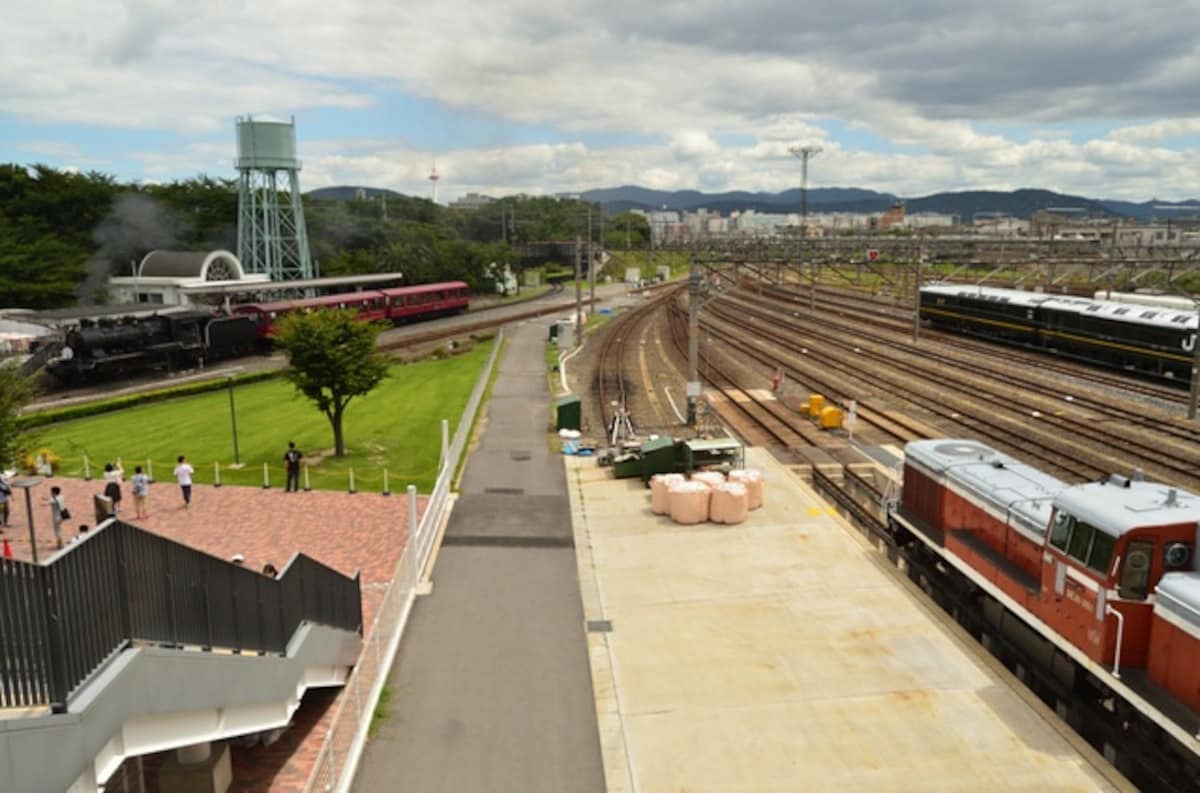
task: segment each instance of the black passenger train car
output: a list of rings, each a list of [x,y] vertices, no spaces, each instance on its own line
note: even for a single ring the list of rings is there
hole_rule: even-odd
[[[1135,371],[1157,377],[1188,382],[1197,330],[1197,313],[1182,310],[1005,289],[936,283],[921,288],[921,316],[931,325],[1009,343],[1022,345],[1112,368]]]

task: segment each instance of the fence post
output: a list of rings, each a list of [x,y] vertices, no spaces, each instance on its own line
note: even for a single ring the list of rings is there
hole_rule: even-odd
[[[309,477],[309,467],[306,462],[304,465],[304,492],[311,492],[311,485]]]
[[[50,677],[49,691],[51,711],[55,713],[65,713],[69,685],[66,677],[65,660],[65,646],[62,634],[61,618],[59,612],[60,603],[52,566],[41,565],[35,569],[41,585],[45,607],[46,646]]]
[[[349,494],[355,494],[356,492],[354,477],[353,468],[348,468],[349,478]]]
[[[386,496],[390,496],[389,482],[388,477],[388,472],[385,467],[383,470],[383,490],[382,495]]]
[[[84,472],[84,481],[91,481],[92,477],[90,471],[90,465],[88,457],[85,453],[83,456]]]
[[[447,419],[441,419],[441,458],[439,466],[439,472],[447,466],[449,449],[449,423]]]
[[[149,483],[154,483],[155,479],[154,478],[153,471],[152,462],[151,458],[147,458],[147,475]]]
[[[221,487],[220,471],[219,462],[214,462],[214,487],[217,488]]]
[[[417,538],[418,527],[417,516],[417,488],[413,485],[407,485],[408,507],[408,541],[404,552],[410,556],[410,586],[415,587],[418,579],[419,563],[417,556],[417,548],[420,544]]]
[[[263,489],[270,489],[269,477],[269,473],[268,464],[264,462],[263,467]]]

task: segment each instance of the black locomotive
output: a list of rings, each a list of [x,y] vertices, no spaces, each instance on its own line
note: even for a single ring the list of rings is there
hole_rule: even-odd
[[[68,385],[110,379],[153,370],[172,371],[196,367],[206,362],[244,355],[256,351],[257,337],[253,321],[249,317],[216,315],[205,311],[183,310],[149,316],[108,319],[81,320],[79,327],[68,332],[54,357],[47,362],[45,369],[59,381]]]

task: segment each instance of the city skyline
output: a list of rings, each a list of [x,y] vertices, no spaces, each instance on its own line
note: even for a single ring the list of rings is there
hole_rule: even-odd
[[[1136,13],[1077,3],[992,5],[923,0],[900,7],[873,2],[791,4],[770,0],[735,6],[713,2],[651,6],[576,0],[551,8],[523,0],[500,7],[449,0],[436,6],[402,7],[363,0],[340,5],[337,19],[316,2],[193,5],[147,0],[80,5],[53,0],[6,9],[7,39],[0,68],[17,78],[0,85],[0,160],[104,171],[128,181],[162,181],[198,175],[234,177],[234,117],[249,114],[296,118],[304,189],[355,183],[429,196],[428,173],[436,161],[443,203],[465,194],[558,193],[629,184],[661,189],[777,191],[800,186],[800,164],[787,150],[800,142],[824,148],[810,165],[810,186],[854,186],[909,196],[956,190],[1036,187],[1098,198],[1135,200],[1191,198],[1200,191],[1200,117],[1195,83],[1200,23],[1180,1],[1142,3]]]

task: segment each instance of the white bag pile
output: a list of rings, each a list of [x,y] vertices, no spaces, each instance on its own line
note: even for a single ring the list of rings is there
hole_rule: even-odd
[[[756,470],[732,470],[729,474],[729,481],[743,484],[746,488],[748,501],[748,508],[752,510],[761,508],[763,504],[763,480],[761,472]]]
[[[675,483],[669,486],[668,494],[669,504],[669,513],[672,520],[677,523],[688,525],[698,524],[708,520],[710,503],[711,491],[708,485],[702,482],[689,482],[685,481]]]
[[[715,488],[724,483],[726,479],[722,473],[714,471],[701,471],[691,475],[691,481],[704,483],[711,488]]]
[[[710,502],[710,519],[714,522],[728,524],[739,524],[745,521],[748,514],[748,494],[746,485],[739,482],[728,482],[719,485],[712,490]]]
[[[672,485],[682,483],[686,481],[685,477],[681,474],[676,473],[656,474],[652,476],[650,481],[651,491],[651,506],[653,514],[666,515],[670,513],[669,498],[669,489]]]

